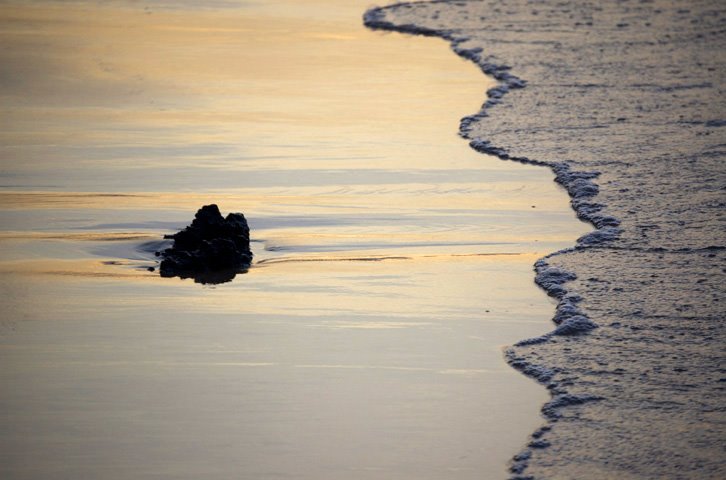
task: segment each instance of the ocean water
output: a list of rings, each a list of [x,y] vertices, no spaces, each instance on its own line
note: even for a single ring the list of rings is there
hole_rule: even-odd
[[[84,2],[5,2],[0,6],[2,127],[0,133],[0,289],[3,298],[0,343],[0,478],[303,478],[505,478],[507,461],[542,422],[538,412],[547,392],[505,364],[503,346],[544,333],[555,306],[533,282],[532,264],[546,253],[564,248],[589,230],[567,205],[567,194],[544,168],[506,163],[471,149],[456,133],[460,117],[476,112],[494,81],[481,75],[476,66],[453,55],[444,41],[372,32],[361,24],[367,2],[309,1],[261,2]],[[225,212],[243,211],[251,224],[255,262],[249,272],[219,286],[159,277],[153,268],[163,235],[187,225],[198,207],[214,202]]]
[[[550,254],[537,263],[537,281],[558,303],[552,333],[517,343],[507,353],[511,365],[544,385],[553,398],[541,409],[548,425],[535,431],[527,448],[511,460],[510,475],[517,479],[577,478],[714,479],[726,477],[724,390],[725,299],[724,255],[726,187],[723,78],[726,71],[725,9],[722,1],[653,1],[628,1],[609,3],[456,1],[407,3],[369,11],[365,20],[373,28],[447,38],[458,55],[468,59],[499,81],[480,112],[461,122],[461,132],[475,149],[507,159],[550,168],[570,195],[573,209],[596,228],[567,249]]]

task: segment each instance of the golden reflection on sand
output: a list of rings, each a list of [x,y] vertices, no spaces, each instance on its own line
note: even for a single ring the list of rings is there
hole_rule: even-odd
[[[424,255],[407,258],[329,258],[323,257],[285,260],[260,267],[255,266],[237,282],[226,288],[200,290],[198,285],[177,279],[165,279],[140,267],[138,262],[46,259],[6,261],[0,262],[0,274],[7,278],[23,278],[42,291],[42,285],[61,277],[68,284],[97,288],[99,280],[115,283],[124,290],[129,281],[149,287],[153,297],[131,297],[118,293],[103,299],[106,308],[125,308],[128,304],[146,305],[153,310],[180,310],[201,315],[240,314],[280,317],[291,316],[308,328],[343,329],[394,329],[427,326],[429,322],[422,322],[420,315],[439,317],[437,322],[480,314],[479,300],[471,301],[484,290],[496,295],[495,305],[514,301],[527,291],[537,292],[530,279],[517,275],[518,269],[531,265],[537,255],[486,255],[458,257],[449,255]],[[522,319],[507,320],[516,323]]]
[[[537,410],[546,393],[503,363],[500,346],[546,331],[550,305],[532,281],[531,265],[548,243],[564,246],[583,231],[543,169],[508,164],[477,154],[455,135],[459,117],[477,111],[491,83],[471,64],[455,58],[442,40],[379,35],[360,27],[366,2],[323,0],[242,2],[222,11],[181,2],[131,2],[4,2],[0,5],[1,77],[0,164],[3,182],[0,193],[0,285],[5,316],[0,321],[0,407],[9,414],[0,418],[1,474],[95,478],[367,478],[480,478],[483,472],[505,473],[505,463],[538,423]],[[159,277],[153,252],[163,234],[187,224],[198,207],[214,201],[224,212],[243,211],[252,223],[256,265],[230,283],[214,287]]]
[[[135,280],[157,281],[158,276],[151,276],[137,269],[123,268],[124,263],[120,262],[113,263],[90,260],[60,260],[47,258],[40,260],[26,260],[4,261],[0,262],[0,274],[6,275],[41,276],[53,276],[72,277],[79,280],[100,278],[115,279],[123,281]]]
[[[502,190],[514,188],[513,184],[502,183],[488,186],[474,184],[469,188],[459,185],[422,185],[410,184],[385,187],[374,190],[370,187],[350,186],[343,194],[331,189],[323,190],[319,187],[296,188],[295,194],[281,194],[279,189],[256,188],[254,194],[245,194],[222,192],[210,192],[201,194],[162,192],[155,193],[135,192],[116,194],[85,192],[0,192],[0,204],[4,210],[47,209],[73,209],[77,208],[100,209],[163,209],[167,208],[186,211],[193,210],[203,203],[215,201],[221,206],[244,206],[249,209],[268,210],[277,205],[279,209],[290,206],[324,208],[335,207],[341,211],[355,211],[368,206],[372,207],[395,206],[402,208],[439,208],[452,210],[461,209],[482,210],[483,204],[491,210],[519,210],[529,208],[509,195],[501,195]],[[562,209],[556,198],[536,199],[541,209]]]
[[[90,232],[77,233],[67,232],[35,232],[21,231],[17,232],[11,231],[0,232],[0,243],[4,240],[57,240],[80,241],[103,241],[108,242],[129,241],[158,240],[158,235],[154,235],[147,233],[123,232],[96,233]]]
[[[8,4],[0,5],[0,37],[5,45],[0,58],[10,78],[3,89],[5,109],[0,142],[4,145],[56,145],[132,143],[138,145],[175,141],[180,144],[227,141],[235,137],[233,129],[243,124],[246,130],[273,133],[265,124],[284,122],[304,122],[308,133],[321,126],[339,134],[346,125],[358,128],[361,122],[368,123],[378,133],[397,131],[415,114],[406,108],[386,108],[380,99],[391,97],[384,94],[358,98],[354,86],[364,81],[378,91],[398,88],[372,70],[363,81],[359,67],[349,67],[378,48],[388,64],[404,70],[421,70],[415,63],[425,63],[427,72],[450,68],[455,60],[444,55],[431,55],[425,44],[435,42],[442,51],[446,47],[433,40],[421,40],[407,49],[391,48],[388,39],[381,36],[350,34],[352,22],[359,29],[359,13],[343,22],[316,21],[314,6],[302,22],[300,12],[258,12],[252,18],[243,8],[218,11],[200,9],[192,13],[159,8],[151,12],[130,5],[124,8],[117,4]],[[412,97],[438,95],[431,90],[431,78],[412,77],[405,87]],[[431,112],[416,111],[415,115],[444,115],[456,120],[452,110],[431,101]],[[406,135],[441,135],[423,123],[418,131],[407,131]],[[328,100],[323,102],[313,98],[320,89],[327,91]],[[476,95],[468,99],[472,111],[479,105]],[[486,86],[483,76],[480,87],[473,90],[480,96]],[[471,80],[462,81],[460,86],[472,90]],[[474,72],[476,67],[462,63],[462,69]],[[159,157],[145,160],[164,162]],[[343,51],[341,41],[348,43]]]

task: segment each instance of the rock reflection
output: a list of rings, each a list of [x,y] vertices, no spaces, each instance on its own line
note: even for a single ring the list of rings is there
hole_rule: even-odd
[[[209,285],[221,284],[230,282],[235,278],[237,274],[244,274],[248,272],[248,268],[234,268],[191,272],[179,272],[175,274],[166,273],[162,271],[160,276],[164,277],[178,277],[182,279],[193,279],[194,283]]]

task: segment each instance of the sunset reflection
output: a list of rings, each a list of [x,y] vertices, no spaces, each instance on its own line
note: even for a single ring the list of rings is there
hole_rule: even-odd
[[[532,262],[544,253],[569,245],[588,228],[575,219],[566,196],[544,169],[505,162],[475,152],[456,134],[460,117],[477,112],[491,83],[475,66],[454,56],[442,40],[378,34],[362,28],[361,16],[368,3],[331,0],[288,1],[140,2],[6,2],[0,5],[0,94],[4,109],[0,121],[0,291],[4,299],[4,318],[0,324],[0,409],[0,478],[64,475],[70,478],[262,478],[480,478],[483,471],[506,472],[504,463],[539,422],[537,410],[547,393],[504,364],[501,346],[544,332],[553,307],[532,282]],[[254,261],[248,272],[220,285],[199,285],[190,280],[159,277],[156,251],[165,247],[163,236],[189,224],[199,206],[216,202],[224,212],[243,212],[250,223]]]

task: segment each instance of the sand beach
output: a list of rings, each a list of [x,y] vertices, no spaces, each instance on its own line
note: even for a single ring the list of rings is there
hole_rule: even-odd
[[[589,230],[569,207],[567,194],[544,168],[502,162],[473,150],[458,135],[459,118],[476,113],[495,81],[482,75],[475,65],[452,54],[446,41],[375,32],[362,26],[366,2],[190,2],[44,2],[7,2],[0,7],[3,49],[0,216],[0,290],[4,299],[0,327],[0,477],[11,479],[70,478],[141,479],[254,479],[507,478],[508,460],[527,444],[529,434],[545,422],[538,411],[548,398],[546,390],[507,365],[503,349],[519,340],[547,333],[556,304],[533,282],[532,264],[543,255],[568,247]],[[164,245],[161,237],[187,225],[199,206],[216,202],[224,213],[242,211],[251,223],[254,262],[250,270],[219,286],[158,277],[154,251]]]

